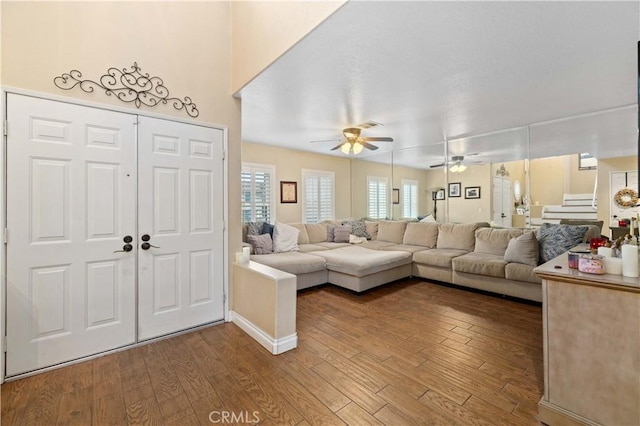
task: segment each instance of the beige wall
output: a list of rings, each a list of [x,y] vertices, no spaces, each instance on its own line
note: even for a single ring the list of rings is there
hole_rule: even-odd
[[[531,191],[531,203],[534,205],[561,205],[565,191],[564,180],[564,172],[565,166],[563,157],[551,157],[540,159],[534,159],[530,161]]]
[[[537,201],[540,205],[561,205],[563,201],[563,195],[566,193],[576,194],[593,193],[597,170],[588,170],[580,171],[578,168],[578,157],[576,153],[571,155],[535,159],[530,161],[531,179],[531,190],[532,196],[531,200],[534,205]]]
[[[448,210],[448,222],[490,222],[491,218],[491,188],[492,186],[491,165],[481,165],[470,165],[463,173],[457,174],[449,173],[449,182],[461,182],[461,197],[457,198],[449,198],[447,190]],[[470,187],[477,186],[481,187],[481,199],[465,199],[465,187]]]
[[[179,97],[191,96],[200,111],[197,121],[228,126],[229,149],[227,157],[229,170],[229,254],[239,251],[241,242],[240,207],[240,103],[231,96],[231,54],[230,5],[226,2],[16,2],[2,2],[2,84],[19,88],[123,107],[122,103],[98,91],[88,94],[79,90],[63,91],[53,85],[53,77],[74,69],[80,70],[86,78],[98,78],[110,67],[130,67],[136,60],[142,71],[162,77],[171,94]],[[188,119],[184,111],[177,111],[169,105],[162,105],[155,108],[144,107],[140,109]]]
[[[578,154],[568,155],[569,161],[569,170],[564,171],[568,177],[569,193],[576,194],[580,194],[593,193],[594,189],[594,186],[597,174],[597,170],[579,170],[579,161]]]
[[[598,220],[602,220],[604,223],[602,234],[610,236],[609,226],[612,219],[610,216],[610,206],[611,200],[614,194],[610,194],[610,173],[616,171],[633,171],[637,170],[637,156],[624,157],[598,160],[597,174],[598,178],[597,194],[598,200]]]
[[[231,6],[232,50],[232,92],[237,92],[250,81],[343,5],[347,1],[309,1],[292,0],[288,1],[232,1]]]
[[[247,162],[272,165],[276,167],[276,220],[285,223],[302,222],[302,183],[301,179],[302,169],[306,169],[335,172],[335,217],[339,219],[351,216],[350,201],[351,196],[350,181],[350,159],[333,156],[279,148],[267,145],[243,142],[242,147],[242,161]],[[292,204],[280,204],[280,180],[298,182],[298,203]]]

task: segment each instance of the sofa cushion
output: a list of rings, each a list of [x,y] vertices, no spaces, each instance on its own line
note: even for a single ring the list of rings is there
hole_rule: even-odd
[[[377,240],[389,242],[397,244],[402,244],[407,222],[403,221],[380,221],[378,227],[378,231]]]
[[[543,223],[538,232],[538,238],[540,253],[540,263],[547,262],[579,244],[583,242],[585,234],[588,230],[588,226],[580,226],[566,225]]]
[[[347,221],[344,221],[342,225],[351,226],[351,234],[356,236],[365,238],[369,240],[370,236],[366,230],[366,225],[364,220],[351,220]]]
[[[504,260],[507,262],[512,262],[525,264],[535,266],[538,264],[539,256],[539,247],[538,242],[533,232],[526,232],[518,237],[510,240],[504,255]]]
[[[359,246],[347,247],[321,252],[314,252],[313,255],[321,257],[326,260],[327,269],[353,276],[361,277],[387,270],[400,266],[410,264],[412,259],[410,253],[395,251],[380,251],[367,249]]]
[[[435,248],[437,243],[438,229],[438,224],[425,222],[425,223],[416,222],[418,223],[407,223],[407,224],[403,238],[403,244],[408,245],[422,246],[428,248]]]
[[[509,242],[513,238],[519,237],[524,232],[519,229],[513,229],[507,228],[503,229],[491,228],[480,228],[475,231],[475,245],[474,252],[504,256],[506,250]]]
[[[392,245],[381,247],[380,249],[384,251],[403,251],[411,253],[414,253],[419,251],[423,251],[427,248],[426,247],[418,245],[396,244],[388,243]]]
[[[502,255],[498,255],[483,253],[472,252],[455,258],[452,261],[453,270],[457,272],[462,272],[479,275],[495,277],[501,278],[505,278],[505,269],[506,263]]]
[[[340,243],[347,243],[349,242],[349,238],[351,234],[351,227],[349,226],[336,226],[334,229],[334,237],[333,242]]]
[[[266,255],[252,255],[251,260],[295,275],[320,271],[326,269],[326,263],[323,258],[314,255],[296,252],[289,252],[285,253],[277,253]]]
[[[510,280],[527,282],[541,284],[542,280],[534,273],[535,266],[528,265],[520,263],[508,263],[505,267],[505,277]]]
[[[465,250],[445,249],[436,248],[438,249],[428,249],[414,253],[413,256],[413,261],[417,263],[451,269],[452,265],[452,259],[469,253]]]
[[[317,244],[300,244],[302,245],[298,245],[299,252],[303,253],[307,253],[315,251],[321,251],[328,250],[328,248]]]
[[[350,244],[348,243],[325,242],[320,242],[313,245],[315,245],[327,248],[328,249],[333,249],[350,246]]]
[[[306,223],[305,226],[308,235],[309,243],[312,244],[319,242],[326,242],[328,237],[327,232],[327,225],[322,223]]]
[[[390,242],[375,240],[370,240],[360,245],[361,247],[368,248],[374,250],[380,250],[385,247],[394,246],[395,244]]]
[[[376,240],[377,238],[378,230],[379,226],[378,222],[369,221],[365,221],[365,226],[367,234],[370,236],[369,240]]]
[[[451,249],[458,250],[473,251],[475,246],[475,231],[479,226],[476,224],[459,224],[441,223],[438,230],[437,245],[437,249]]]
[[[253,249],[253,253],[260,255],[263,254],[269,254],[273,252],[273,244],[272,239],[270,234],[266,233],[261,235],[247,235],[247,238]]]
[[[273,249],[274,253],[297,251],[298,249],[299,233],[299,229],[289,225],[277,222],[276,222],[274,230],[273,243]]]
[[[298,238],[297,243],[300,244],[308,244],[310,243],[307,231],[304,223],[289,223],[288,225],[293,227],[299,230]]]

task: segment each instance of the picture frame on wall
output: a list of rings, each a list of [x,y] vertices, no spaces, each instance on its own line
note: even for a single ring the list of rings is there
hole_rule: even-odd
[[[445,195],[445,189],[443,188],[444,189],[439,189],[433,192],[433,200],[445,200],[446,196]]]
[[[451,198],[461,197],[461,184],[460,182],[457,182],[453,183],[449,183],[448,186],[448,196]]]
[[[395,204],[400,204],[400,199],[399,188],[393,188],[392,197],[392,203]]]
[[[474,187],[465,187],[465,199],[480,199],[481,197],[481,187],[477,186],[472,186]]]
[[[297,181],[280,181],[280,203],[297,203]]]

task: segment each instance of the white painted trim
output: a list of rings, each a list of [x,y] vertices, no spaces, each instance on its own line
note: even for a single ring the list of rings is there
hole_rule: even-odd
[[[6,154],[7,138],[2,132],[0,147],[0,229],[4,232],[6,226]],[[4,341],[6,334],[5,308],[6,304],[6,247],[3,241],[0,240],[0,341]],[[4,379],[6,374],[6,361],[4,351],[4,347],[0,347],[0,383],[4,383]],[[0,101],[0,119],[2,122],[2,128],[4,128],[4,122],[6,119],[6,93],[3,92]]]
[[[150,111],[133,108],[120,107],[109,104],[87,101],[76,98],[68,97],[47,93],[38,92],[24,89],[7,86],[2,86],[3,93],[11,93],[26,96],[55,101],[81,106],[94,108],[148,117],[205,127],[213,128],[221,130],[226,130],[227,126],[214,123],[209,123],[191,118],[182,118],[177,116],[155,113]]]
[[[241,315],[231,310],[231,321],[233,322],[250,336],[274,355],[280,354],[297,347],[297,333],[292,334],[279,339],[274,339]]]

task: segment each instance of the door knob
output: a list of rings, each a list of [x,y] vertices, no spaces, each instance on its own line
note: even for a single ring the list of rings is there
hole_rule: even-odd
[[[150,241],[151,237],[149,236],[151,235],[145,234],[141,236],[141,240],[145,242],[146,242]]]
[[[132,236],[128,235],[124,237],[123,240],[126,243],[131,243],[133,240]]]
[[[145,242],[141,244],[141,248],[144,250],[147,250],[152,247],[156,248],[160,248],[160,247],[149,244],[151,243]]]
[[[133,246],[132,245],[127,243],[128,244],[123,245],[123,246],[122,250],[120,250],[114,251],[114,253],[123,252],[129,252],[133,250]]]

